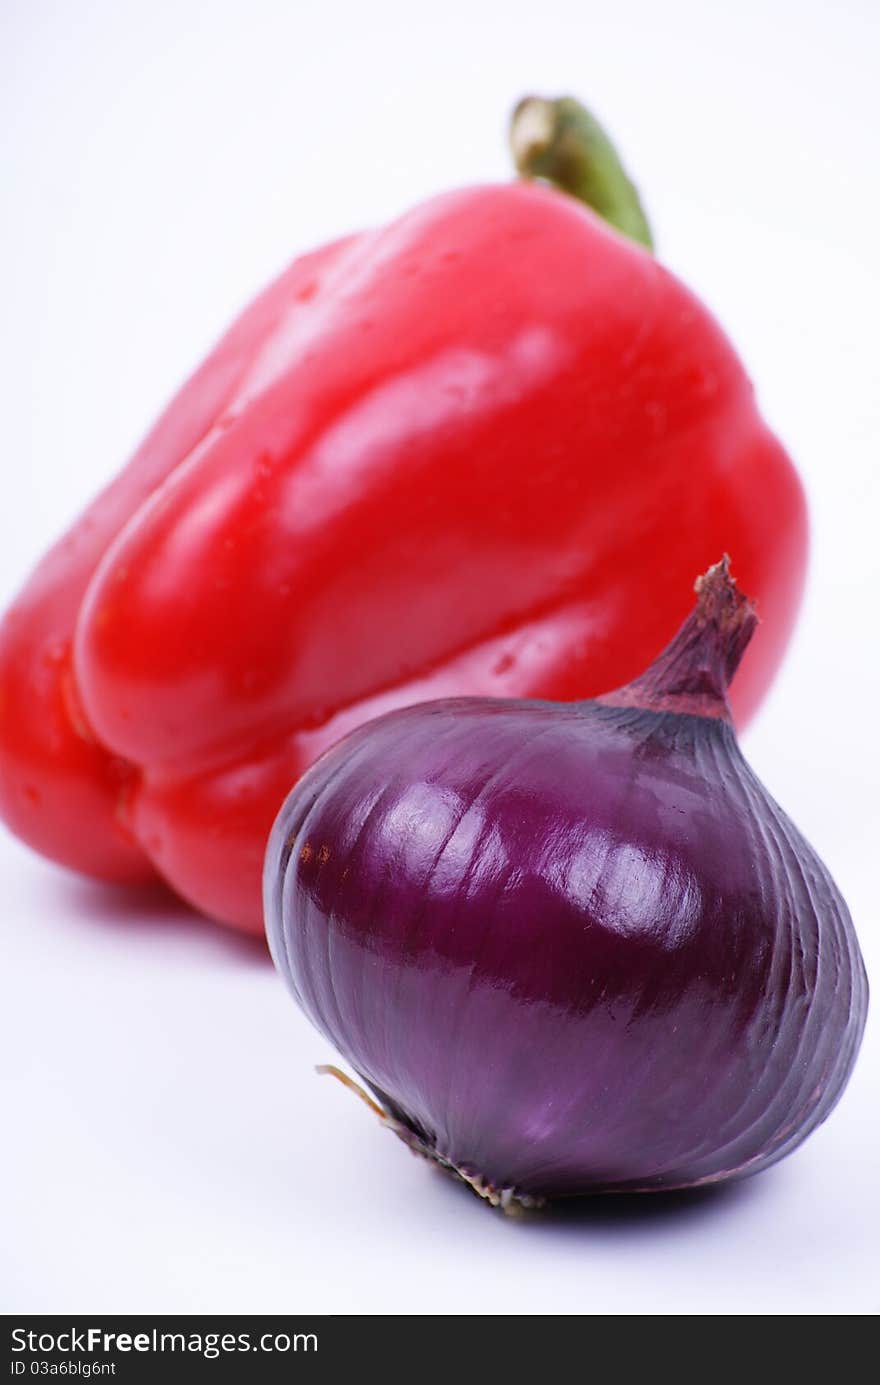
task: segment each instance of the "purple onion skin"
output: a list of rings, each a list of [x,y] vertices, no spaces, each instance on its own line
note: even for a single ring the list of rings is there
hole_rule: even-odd
[[[407,1143],[465,1177],[493,1200],[540,1200],[600,1191],[687,1188],[757,1172],[792,1151],[827,1116],[843,1090],[857,1054],[867,1010],[867,981],[849,913],[828,871],[744,761],[727,713],[725,689],[755,622],[722,564],[702,581],[715,584],[667,651],[640,680],[608,698],[575,704],[461,698],[396,711],[358,729],[321,758],[288,797],[269,839],[265,878],[267,925],[273,957],[302,1008],[368,1084]]]

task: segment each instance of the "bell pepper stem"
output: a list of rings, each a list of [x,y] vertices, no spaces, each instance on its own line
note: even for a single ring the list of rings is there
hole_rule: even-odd
[[[650,250],[654,249],[651,231],[636,188],[628,176],[611,141],[595,117],[577,101],[569,97],[549,99],[529,95],[519,102],[512,115],[509,139],[516,169],[523,178],[542,180],[582,201],[620,232]]]

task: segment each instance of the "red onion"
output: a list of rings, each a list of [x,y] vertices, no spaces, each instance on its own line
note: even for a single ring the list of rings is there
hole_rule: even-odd
[[[355,731],[324,756],[290,793],[273,830],[265,865],[265,902],[272,953],[300,1005],[375,1093],[387,1123],[414,1149],[456,1173],[490,1201],[507,1205],[602,1190],[651,1190],[701,1185],[756,1172],[791,1152],[829,1113],[845,1086],[860,1043],[867,1007],[867,980],[849,913],[826,868],[751,771],[737,746],[726,689],[757,622],[753,608],[732,582],[725,560],[697,582],[697,606],[672,642],[642,677],[614,694],[577,704],[462,698],[397,710]]]

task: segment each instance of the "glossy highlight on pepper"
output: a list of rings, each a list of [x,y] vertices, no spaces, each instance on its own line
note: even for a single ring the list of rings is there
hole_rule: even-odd
[[[489,1200],[507,1206],[596,1191],[669,1189],[717,1182],[758,1171],[792,1151],[829,1114],[849,1077],[865,1023],[868,985],[848,909],[824,865],[756,778],[738,748],[725,691],[756,625],[753,608],[734,585],[724,562],[701,579],[694,613],[647,672],[619,691],[580,704],[459,698],[397,710],[354,732],[317,762],[291,794],[273,829],[265,866],[265,908],[272,955],[300,1005],[372,1090],[390,1127],[412,1148],[456,1173]]]
[[[630,235],[644,222],[633,189],[594,120],[576,120],[572,102],[520,107],[514,146],[526,180],[443,193],[385,227],[349,237],[296,260],[243,314],[177,396],[127,466],[37,567],[0,624],[0,815],[25,842],[62,864],[112,881],[160,877],[207,915],[261,933],[260,880],[265,839],[290,783],[347,730],[391,707],[461,693],[571,700],[630,679],[667,641],[684,615],[690,578],[727,548],[765,619],[734,704],[740,721],[758,704],[781,659],[799,604],[807,549],[804,496],[790,460],[760,419],[747,375],[713,316],[657,260],[576,198],[589,196]],[[571,142],[581,132],[584,157],[571,161]]]

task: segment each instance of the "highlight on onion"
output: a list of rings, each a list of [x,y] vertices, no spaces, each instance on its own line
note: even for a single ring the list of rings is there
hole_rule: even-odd
[[[793,1151],[827,1116],[847,1083],[863,1032],[869,991],[849,911],[824,865],[759,782],[739,750],[725,693],[756,624],[755,611],[731,579],[726,559],[698,581],[696,607],[672,642],[640,678],[614,693],[576,704],[460,697],[398,710],[361,727],[330,750],[293,789],[273,827],[265,867],[265,904],[271,952],[298,1002],[371,1090],[383,1119],[409,1147],[455,1173],[489,1201],[510,1208],[594,1191],[688,1188],[754,1173]]]

